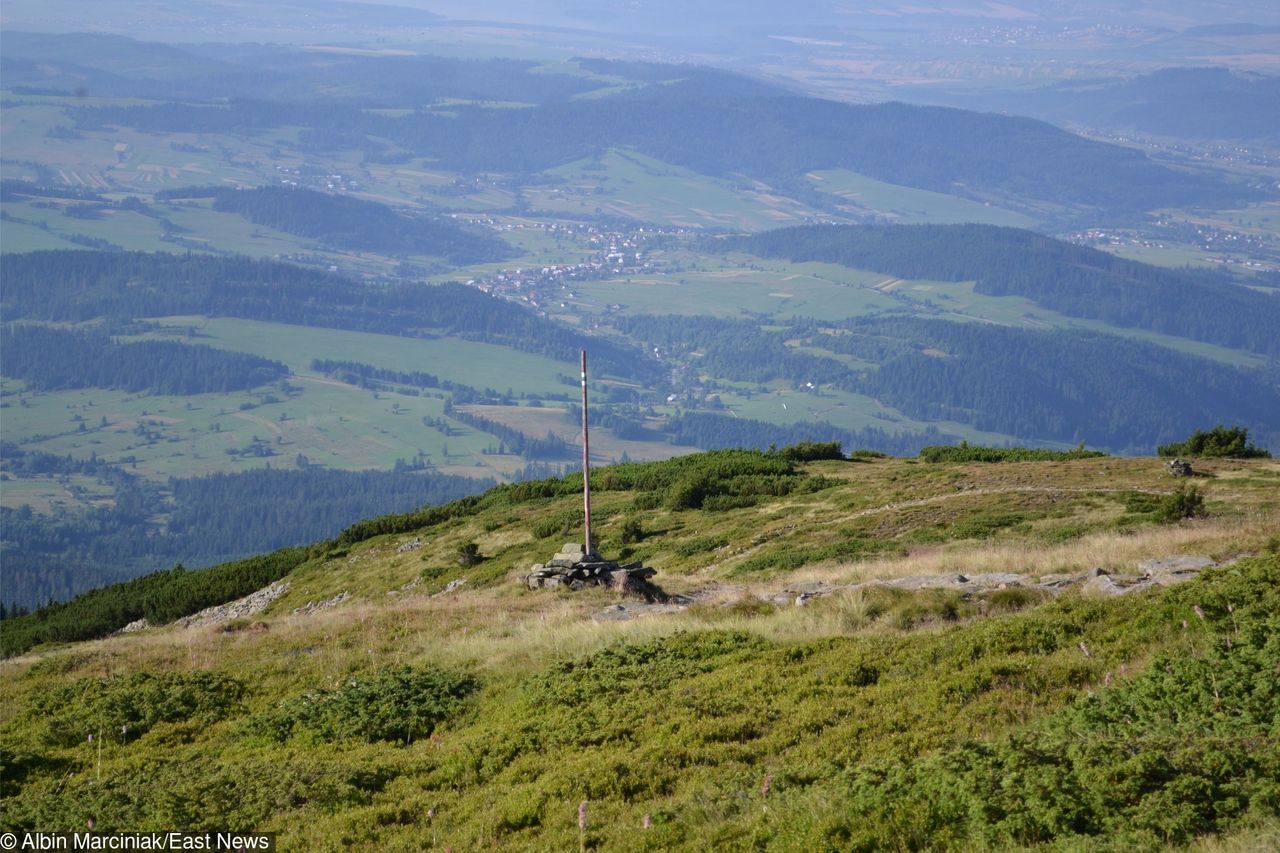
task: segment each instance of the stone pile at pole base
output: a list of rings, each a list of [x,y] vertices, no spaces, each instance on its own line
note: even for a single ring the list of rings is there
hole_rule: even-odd
[[[588,554],[581,543],[566,543],[554,557],[545,564],[535,564],[530,574],[522,579],[530,589],[566,587],[572,590],[579,590],[591,586],[608,586],[627,592],[649,595],[653,589],[648,582],[656,573],[655,569],[645,567],[640,563],[620,564],[614,561],[606,560],[593,550]]]

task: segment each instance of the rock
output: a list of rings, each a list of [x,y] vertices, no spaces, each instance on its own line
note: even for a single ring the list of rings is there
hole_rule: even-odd
[[[318,602],[310,602],[292,611],[293,615],[307,615],[332,608],[344,602],[350,598],[349,592],[344,591],[332,598]]]
[[[1104,572],[1090,577],[1081,587],[1086,592],[1108,595],[1121,595],[1133,591],[1134,586],[1120,583],[1114,578]]]
[[[608,575],[610,586],[618,593],[641,596],[647,596],[651,589],[646,579],[654,574],[652,569],[647,569],[648,575],[636,572],[618,572]]]
[[[1165,470],[1170,476],[1179,477],[1189,477],[1193,476],[1193,471],[1190,463],[1180,459],[1175,458],[1165,463]]]
[[[396,548],[397,553],[404,553],[413,551],[421,548],[423,544],[421,538],[415,538],[412,540],[402,544]]]
[[[147,629],[150,625],[144,617],[129,623],[120,629],[117,633],[122,634],[127,634]]]
[[[592,586],[609,586],[620,592],[651,597],[661,592],[647,582],[657,573],[654,569],[644,567],[642,563],[637,562],[622,566],[616,562],[603,559],[599,554],[593,551],[588,552],[580,543],[566,543],[556,555],[545,564],[535,564],[529,573],[520,579],[530,589],[554,588],[564,586],[577,590]]]
[[[824,594],[830,591],[830,586],[821,582],[814,581],[792,584],[785,588],[785,591],[798,594]]]
[[[1028,576],[1012,573],[985,573],[970,576],[968,580],[972,583],[984,588],[997,589],[1028,585],[1030,582]]]
[[[437,598],[454,592],[468,583],[468,578],[462,577],[451,581],[440,591],[432,595],[431,598]]]
[[[176,621],[182,627],[207,624],[219,624],[254,615],[266,609],[270,604],[288,591],[289,585],[284,582],[277,582],[235,601],[210,607]]]
[[[644,616],[677,613],[681,612],[686,609],[685,605],[667,603],[663,604],[628,602],[611,605],[591,618],[597,622],[626,621]]]
[[[966,576],[959,574],[947,576],[943,575],[935,576],[913,576],[896,578],[884,581],[883,585],[912,590],[934,589],[945,588],[959,589],[972,592],[981,590],[976,584],[971,584]]]
[[[1190,573],[1194,574],[1217,564],[1210,557],[1194,555],[1172,555],[1161,558],[1144,561],[1137,566],[1140,574],[1149,577],[1154,577],[1173,574]]]

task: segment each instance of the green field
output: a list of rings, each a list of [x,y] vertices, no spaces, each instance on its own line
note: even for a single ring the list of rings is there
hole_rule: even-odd
[[[577,161],[547,172],[563,182],[560,186],[527,188],[524,195],[535,209],[552,212],[616,216],[679,227],[759,230],[794,223],[815,213],[791,199],[772,194],[770,188],[756,181],[737,186],[632,151],[612,149],[597,159]]]
[[[719,396],[730,414],[746,418],[780,424],[790,424],[802,422],[829,422],[839,427],[856,431],[870,426],[890,433],[921,430],[931,425],[946,433],[957,435],[970,442],[987,445],[1001,445],[1017,440],[1012,436],[978,430],[969,425],[946,421],[918,421],[868,396],[825,388],[816,393],[798,391],[779,385],[764,393],[741,394],[723,393]]]
[[[897,291],[921,302],[927,302],[935,311],[921,312],[922,316],[936,315],[939,309],[944,317],[976,319],[1029,328],[1070,328],[1091,330],[1148,342],[1189,354],[1242,367],[1261,367],[1266,359],[1256,354],[1143,329],[1115,326],[1096,320],[1068,316],[1040,307],[1027,298],[1015,296],[990,296],[974,293],[974,282],[905,282]]]
[[[106,462],[123,463],[132,472],[157,480],[271,466],[293,468],[300,453],[311,463],[349,470],[392,467],[397,459],[410,459],[420,454],[444,470],[478,476],[510,473],[513,459],[482,453],[498,440],[457,422],[450,422],[449,436],[421,420],[443,416],[443,398],[371,392],[347,385],[310,378],[293,379],[291,393],[273,385],[248,392],[186,396],[139,395],[100,389],[83,389],[45,393],[25,392],[6,399],[5,438],[31,450],[86,459],[93,453]],[[80,433],[75,416],[82,417],[88,429]],[[257,441],[264,455],[247,452]],[[264,401],[269,393],[279,402]]]
[[[807,176],[814,186],[860,208],[903,224],[936,223],[978,223],[1035,229],[1038,224],[1035,219],[1024,214],[956,196],[882,182],[845,169],[812,171]]]
[[[263,467],[293,467],[300,453],[311,463],[344,469],[389,468],[398,460],[423,455],[443,471],[468,475],[507,477],[525,463],[517,457],[486,453],[500,443],[494,437],[452,420],[447,434],[422,422],[443,417],[444,393],[425,390],[420,397],[366,390],[318,376],[309,366],[313,358],[355,361],[399,371],[425,371],[461,384],[530,393],[563,393],[566,387],[557,377],[573,373],[571,365],[489,344],[453,339],[413,339],[222,318],[170,317],[160,321],[173,329],[149,335],[255,354],[282,361],[296,374],[286,386],[274,385],[243,392],[172,397],[89,389],[44,393],[21,390],[21,384],[5,379],[4,437],[32,450],[84,458],[94,453],[108,462],[128,462],[137,473],[157,479]],[[269,455],[248,453],[257,441]]]
[[[610,305],[622,305],[623,313],[699,315],[730,317],[761,314],[776,318],[805,317],[843,319],[899,306],[898,301],[873,287],[886,279],[884,275],[850,269],[833,264],[780,262],[735,255],[724,259],[702,256],[703,268],[573,284],[574,291],[580,298],[573,304],[590,313],[601,313]]]
[[[186,329],[193,326],[199,331],[189,342],[249,353],[281,361],[299,375],[314,375],[309,365],[313,359],[355,361],[397,371],[426,371],[444,379],[479,388],[493,388],[504,393],[509,388],[535,394],[564,393],[567,386],[557,376],[575,374],[574,365],[496,345],[451,338],[422,339],[226,318],[183,317],[157,318],[184,338]]]
[[[62,475],[54,477],[31,479],[10,479],[0,480],[0,506],[15,509],[25,505],[38,513],[49,514],[61,509],[84,505],[107,506],[113,503],[113,489],[94,478],[81,475]]]

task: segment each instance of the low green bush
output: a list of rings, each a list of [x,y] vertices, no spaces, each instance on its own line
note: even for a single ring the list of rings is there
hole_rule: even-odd
[[[933,463],[946,462],[1007,462],[1030,461],[1057,461],[1103,457],[1109,455],[1103,452],[1087,450],[1081,446],[1069,451],[1059,451],[1035,448],[1009,447],[1002,448],[994,447],[970,446],[965,441],[960,444],[952,446],[932,446],[923,448],[919,455],[922,460]]]
[[[106,679],[82,679],[42,692],[31,707],[31,714],[44,720],[43,740],[50,745],[69,746],[87,741],[90,735],[118,742],[133,740],[146,733],[157,724],[192,721],[207,724],[223,719],[239,707],[245,688],[239,680],[218,673],[193,672],[189,673],[138,673]]]
[[[1166,523],[1173,523],[1184,519],[1205,516],[1204,497],[1195,486],[1188,486],[1184,484],[1170,494],[1160,500],[1154,512],[1157,519]]]
[[[690,557],[726,546],[730,543],[728,537],[723,535],[711,535],[687,540],[676,547],[675,552],[680,557]]]
[[[824,460],[844,460],[845,456],[842,450],[841,442],[837,441],[824,442],[810,441],[804,441],[788,446],[776,451],[780,456],[791,461],[802,462]]]
[[[402,667],[369,675],[352,677],[340,688],[309,693],[287,700],[274,710],[256,716],[245,727],[249,733],[282,742],[297,734],[305,734],[322,741],[357,739],[370,742],[391,741],[407,743],[431,735],[435,728],[458,710],[465,699],[478,688],[478,682],[469,676],[438,669]]]
[[[848,560],[859,559],[900,549],[900,545],[884,540],[861,536],[849,536],[837,542],[813,547],[791,547],[781,544],[771,549],[755,555],[734,566],[731,574],[740,575],[772,571],[791,571],[806,565],[827,560]]]
[[[563,539],[582,527],[584,520],[584,513],[582,509],[576,507],[540,518],[534,522],[531,531],[536,538],[541,539],[556,537]]]

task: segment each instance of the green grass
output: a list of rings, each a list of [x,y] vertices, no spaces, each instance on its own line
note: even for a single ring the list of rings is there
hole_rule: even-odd
[[[0,481],[0,506],[15,509],[27,504],[36,512],[48,514],[60,508],[67,508],[87,504],[102,506],[110,504],[114,493],[113,489],[94,478],[81,475],[61,475],[54,478],[24,479],[11,479]]]
[[[200,329],[191,342],[282,360],[298,376],[289,395],[274,386],[245,392],[178,397],[139,395],[96,388],[43,393],[23,391],[5,399],[5,438],[43,452],[87,458],[92,452],[111,463],[132,459],[131,470],[156,479],[292,464],[300,453],[312,463],[345,469],[388,468],[398,459],[410,459],[422,453],[445,471],[473,476],[508,477],[524,463],[517,457],[485,454],[500,442],[492,436],[451,420],[450,436],[423,424],[422,419],[443,417],[443,392],[425,391],[423,397],[370,391],[319,377],[309,366],[313,358],[357,361],[395,370],[432,372],[446,380],[505,393],[510,388],[533,393],[564,393],[556,375],[573,373],[571,365],[489,344],[451,339],[413,339],[222,318],[176,317],[161,320],[174,330],[153,336],[183,340],[188,327]],[[227,450],[248,447],[255,437],[271,444],[273,457],[229,456]],[[18,390],[21,384],[5,380],[4,388]],[[263,403],[266,394],[273,394],[280,402]],[[78,415],[89,429],[78,433]],[[152,437],[135,434],[140,424]],[[46,480],[43,493],[57,490]],[[628,445],[633,457],[642,448]]]
[[[95,219],[82,219],[66,215],[61,207],[81,203],[68,200],[59,200],[57,208],[38,208],[29,203],[5,202],[4,209],[12,216],[26,221],[46,223],[48,230],[11,222],[4,222],[4,252],[36,251],[42,248],[85,248],[61,238],[73,235],[80,235],[103,240],[127,250],[140,251],[175,251],[175,247],[160,240],[164,228],[156,220],[131,211],[107,210]],[[45,245],[52,239],[57,241],[55,245]]]
[[[761,314],[780,318],[817,316],[834,319],[852,317],[900,306],[893,298],[872,288],[887,277],[832,265],[812,263],[782,263],[735,255],[724,258],[703,255],[690,258],[674,257],[670,260],[697,264],[697,269],[645,274],[594,282],[574,283],[573,289],[581,298],[574,304],[591,313],[601,313],[607,305],[622,304],[624,313],[652,313],[732,317]],[[659,262],[668,259],[660,253],[654,253]]]
[[[1203,485],[1221,516],[1168,526],[1137,521],[1127,534],[1108,530],[1134,492],[1169,487],[1156,459],[1102,459],[940,466],[899,459],[812,462],[790,476],[776,456],[720,454],[597,471],[598,541],[607,553],[646,561],[668,590],[704,593],[687,612],[602,624],[590,617],[619,600],[612,591],[529,592],[516,579],[559,544],[534,530],[577,509],[574,481],[521,484],[431,511],[370,524],[316,549],[286,577],[291,589],[265,613],[219,626],[162,629],[43,650],[1,663],[0,756],[6,764],[0,830],[83,825],[92,816],[99,830],[247,826],[280,833],[282,847],[592,849],[887,849],[901,843],[1007,849],[1048,843],[1069,849],[1154,849],[1226,832],[1246,847],[1276,821],[1275,678],[1280,660],[1275,489],[1244,487],[1274,481],[1274,460],[1209,460]],[[1069,593],[1055,599],[1014,587],[968,598],[954,591],[865,588],[780,607],[765,599],[800,576],[831,581],[1014,568],[1035,574],[1099,565],[1122,572],[1169,552],[1243,557],[1185,585],[1115,598]],[[790,493],[735,509],[672,509],[668,499],[699,471],[738,491],[787,479]],[[347,591],[353,601],[309,616],[293,609]],[[485,561],[468,568],[455,559],[462,543],[476,542]],[[1041,531],[1072,523],[1076,538],[1043,545]],[[622,553],[621,532],[638,519],[645,536]],[[661,499],[646,510],[637,499],[653,490]],[[429,597],[465,577],[463,591]]]
[[[563,393],[567,387],[556,377],[574,374],[574,365],[496,345],[451,338],[424,339],[226,318],[181,318],[160,318],[162,322],[183,330],[194,324],[199,334],[189,342],[254,354],[284,362],[295,373],[311,375],[310,362],[317,358],[360,362],[398,371],[426,371],[445,379],[479,388],[491,387],[503,392],[510,388],[529,393]]]
[[[298,453],[313,463],[348,470],[391,467],[398,458],[409,459],[423,451],[438,466],[477,476],[495,475],[493,467],[510,459],[487,457],[481,452],[498,440],[454,421],[451,436],[424,425],[421,419],[443,417],[443,399],[371,392],[345,385],[293,380],[300,392],[289,396],[273,386],[249,392],[181,397],[134,395],[99,388],[9,396],[4,414],[6,440],[18,442],[26,449],[85,458],[95,453],[106,462],[125,463],[128,470],[157,480],[263,467],[292,467]],[[264,457],[228,455],[227,450],[247,448],[255,437],[266,442],[275,455]],[[74,413],[82,416],[89,428],[82,434],[71,419]],[[274,394],[281,402],[261,403],[265,393]],[[134,431],[142,427],[153,437],[141,437]],[[107,427],[98,426],[105,416]]]
[[[882,182],[848,170],[836,169],[811,172],[806,176],[815,187],[867,211],[873,212],[902,224],[937,223],[980,223],[1033,229],[1039,222],[1024,214],[956,196]]]
[[[758,230],[793,223],[814,213],[792,200],[773,195],[769,187],[756,183],[739,187],[627,150],[611,149],[597,160],[580,161],[550,170],[549,174],[564,180],[564,185],[549,188],[531,187],[525,193],[531,207],[541,210],[580,214],[599,213],[676,226],[728,228]]]
[[[781,424],[790,424],[805,421],[827,421],[846,429],[856,430],[873,426],[888,431],[915,431],[933,425],[943,432],[960,436],[971,442],[1002,444],[1012,437],[1002,434],[976,430],[970,425],[944,421],[918,421],[868,396],[839,390],[823,389],[820,395],[778,387],[763,393],[743,394],[721,393],[720,398],[727,408],[739,417]]]
[[[25,252],[47,250],[60,250],[82,248],[68,241],[55,231],[42,229],[34,225],[7,220],[0,221],[4,236],[0,240],[0,252]]]

